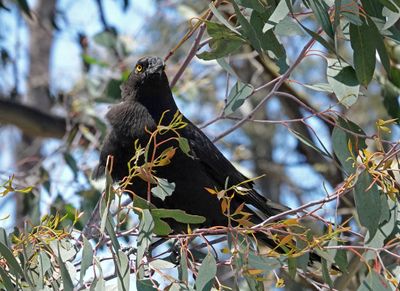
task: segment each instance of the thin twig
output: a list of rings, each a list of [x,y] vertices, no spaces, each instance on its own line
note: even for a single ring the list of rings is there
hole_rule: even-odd
[[[261,108],[262,108],[266,101],[270,99],[276,92],[280,87],[288,78],[292,72],[302,60],[306,55],[309,48],[311,48],[315,41],[314,39],[311,39],[304,47],[295,61],[283,75],[279,77],[276,83],[270,92],[270,93],[265,96],[257,105],[253,110],[233,126],[220,134],[213,139],[213,142],[217,141],[222,138],[231,133],[240,127],[250,119],[251,119],[254,114]]]

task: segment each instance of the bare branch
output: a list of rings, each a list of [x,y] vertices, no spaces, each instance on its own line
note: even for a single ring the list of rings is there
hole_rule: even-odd
[[[8,100],[2,96],[0,96],[0,123],[5,124],[11,124],[16,126],[26,134],[32,137],[48,137],[60,139],[66,134],[66,120],[64,118],[41,111],[32,107],[21,104]]]

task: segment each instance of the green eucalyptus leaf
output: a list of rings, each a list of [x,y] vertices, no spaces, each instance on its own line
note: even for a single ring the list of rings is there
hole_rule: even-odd
[[[248,256],[248,268],[251,269],[261,270],[266,273],[272,272],[271,271],[281,267],[281,264],[279,260],[275,258],[271,257],[264,257],[256,254],[252,252],[250,252]]]
[[[384,277],[377,273],[373,270],[371,270],[368,275],[363,281],[357,290],[358,291],[369,291],[373,290],[386,291],[390,291],[392,290],[390,282],[387,281]]]
[[[227,116],[228,115],[234,112],[241,106],[242,106],[246,99],[248,97],[253,93],[254,89],[252,85],[243,83],[239,80],[232,88],[227,98],[227,103],[224,112]]]
[[[151,243],[153,235],[154,223],[153,217],[148,209],[143,209],[141,214],[139,228],[139,234],[137,240],[137,254],[136,258],[137,278],[141,280],[144,276],[144,270],[141,265],[143,257]]]
[[[83,246],[81,263],[80,276],[80,285],[81,283],[82,285],[84,276],[88,268],[92,265],[93,259],[93,250],[92,246],[85,236],[83,236]]]
[[[353,59],[357,78],[362,85],[367,86],[372,79],[375,68],[376,61],[375,54],[376,48],[376,44],[379,40],[375,37],[367,23],[363,22],[363,24],[358,26],[351,23],[350,26],[350,42],[353,49]]]
[[[118,250],[116,263],[117,265],[118,288],[119,291],[127,291],[131,289],[129,287],[130,283],[130,265],[128,256],[122,251]]]
[[[354,188],[354,194],[355,204],[360,224],[368,229],[370,239],[374,237],[378,229],[381,215],[381,203],[380,192],[376,184],[371,185],[372,181],[368,171],[364,171],[359,175],[358,179]]]
[[[168,197],[172,195],[174,190],[175,190],[175,183],[173,182],[168,182],[168,180],[161,178],[157,178],[157,186],[152,188],[151,191],[154,196],[164,201],[166,197]]]
[[[278,5],[277,6],[272,14],[264,26],[262,31],[265,32],[269,30],[274,28],[277,24],[287,16],[290,10],[289,6],[287,1],[279,1]]]
[[[197,215],[189,214],[182,210],[178,209],[167,209],[157,208],[159,209],[155,209],[151,210],[152,216],[155,218],[165,219],[166,218],[171,218],[177,221],[177,222],[189,224],[200,224],[205,222],[205,217]]]
[[[357,100],[360,86],[357,78],[355,70],[349,65],[336,59],[332,59],[328,58],[327,60],[328,64],[327,69],[327,79],[329,84],[333,90],[339,102],[348,108],[354,104]]]
[[[196,289],[198,291],[210,291],[214,283],[217,270],[216,262],[214,257],[209,253],[208,253],[206,257],[204,259],[199,269],[197,278],[195,283]]]
[[[331,22],[330,21],[330,17],[328,13],[329,8],[323,1],[317,0],[310,0],[309,2],[311,10],[312,9],[317,20],[327,35],[332,39],[334,38],[334,33]]]

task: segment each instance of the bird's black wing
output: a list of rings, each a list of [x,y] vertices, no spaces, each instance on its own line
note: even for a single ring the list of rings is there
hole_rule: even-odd
[[[218,184],[216,186],[221,188],[225,186],[226,179],[229,177],[229,185],[236,185],[248,179],[235,168],[223,155],[218,149],[203,132],[188,120],[185,121],[189,123],[185,128],[185,136],[189,142],[192,154],[203,166],[205,170]],[[251,181],[242,186],[252,190],[246,195],[237,195],[237,199],[255,207],[265,215],[269,217],[282,212],[289,210],[289,208],[278,203],[276,203],[262,196],[253,189],[254,183]]]

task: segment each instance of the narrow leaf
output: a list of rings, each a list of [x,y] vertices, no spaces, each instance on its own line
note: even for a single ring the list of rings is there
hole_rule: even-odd
[[[179,276],[179,280],[185,283],[188,283],[188,265],[186,253],[183,248],[181,248],[180,253],[180,263],[178,268]]]
[[[7,263],[10,268],[11,271],[16,275],[18,275],[22,277],[23,278],[24,277],[22,268],[21,267],[17,260],[15,258],[10,249],[5,245],[1,242],[0,243],[0,253],[3,257]]]
[[[92,265],[93,255],[93,250],[92,246],[85,236],[83,236],[83,246],[81,263],[80,278],[80,284],[82,284],[84,276],[88,268]]]
[[[353,49],[353,60],[357,77],[360,83],[366,86],[371,82],[375,68],[375,64],[376,60],[375,56],[376,46],[376,42],[378,41],[371,32],[371,30],[367,24],[364,21],[363,24],[359,26],[350,23],[350,42]]]
[[[326,34],[332,39],[334,38],[334,33],[328,12],[329,7],[322,1],[318,0],[312,0],[308,3],[310,3],[311,10],[312,9],[317,20],[322,27]]]
[[[341,127],[335,126],[332,135],[332,144],[334,152],[347,174],[353,173],[355,171],[354,164],[353,166],[354,160],[350,157],[354,157],[358,156],[358,151],[366,147],[365,138],[359,137],[343,130],[342,128],[348,129],[349,131],[354,133],[359,134],[365,135],[364,131],[357,125],[349,120],[345,120],[339,117],[337,123]],[[349,149],[349,143],[351,144],[352,150],[350,153]]]
[[[74,289],[74,286],[70,275],[66,266],[61,257],[60,248],[59,244],[57,244],[58,249],[58,253],[57,260],[61,273],[62,280],[64,289],[62,290],[71,291]]]
[[[291,128],[288,128],[289,132],[293,134],[298,139],[303,143],[309,147],[313,149],[322,155],[327,157],[331,157],[329,153],[325,152],[316,146],[313,141],[312,141],[298,132]]]
[[[257,33],[254,28],[244,16],[238,6],[235,2],[231,2],[233,6],[238,20],[242,27],[243,32],[243,36],[246,37],[251,44],[254,49],[260,54],[262,54],[262,50],[261,41],[258,36]]]
[[[176,209],[166,209],[158,208],[160,209],[155,209],[151,210],[151,214],[156,218],[172,218],[178,222],[182,223],[193,224],[197,224],[204,223],[206,218],[202,216],[189,214],[182,210]]]
[[[354,196],[356,208],[360,224],[368,229],[370,238],[374,237],[378,228],[381,215],[381,204],[380,193],[375,183],[371,187],[372,180],[368,172],[364,170],[359,176],[356,184],[354,190]]]
[[[10,278],[10,274],[3,269],[4,268],[0,266],[0,277],[2,278],[1,282],[7,290],[15,290],[15,288]]]
[[[151,243],[151,240],[153,236],[154,222],[151,214],[148,209],[143,209],[140,221],[139,228],[139,234],[137,240],[137,254],[136,261],[137,275],[140,280],[144,275],[144,271],[142,267],[140,267],[143,257],[148,248]]]
[[[117,267],[118,273],[117,271],[118,281],[118,290],[121,291],[129,291],[130,277],[130,269],[129,260],[127,256],[123,251],[119,250],[118,249],[117,262]]]
[[[322,265],[322,269],[323,281],[327,283],[332,289],[333,287],[333,283],[329,273],[327,261],[326,260],[322,258],[321,261]]]
[[[214,257],[209,253],[208,253],[206,257],[204,259],[201,266],[200,266],[197,278],[195,283],[196,289],[198,291],[210,291],[214,283],[217,270],[216,262]]]

